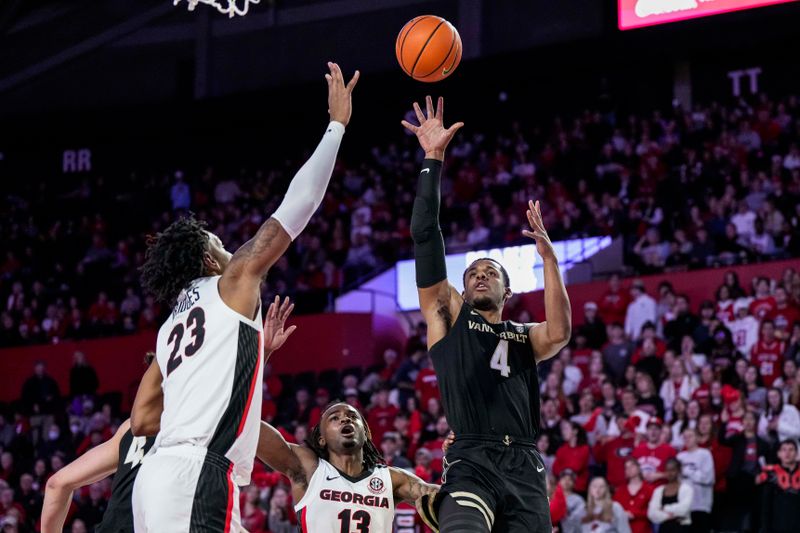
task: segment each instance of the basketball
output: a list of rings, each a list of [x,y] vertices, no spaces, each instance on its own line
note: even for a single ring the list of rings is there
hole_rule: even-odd
[[[424,82],[438,82],[452,74],[460,63],[462,52],[462,43],[458,32],[453,25],[441,17],[430,15],[423,15],[413,19],[404,26],[397,37],[396,46],[396,55],[399,63],[404,72],[416,80]]]

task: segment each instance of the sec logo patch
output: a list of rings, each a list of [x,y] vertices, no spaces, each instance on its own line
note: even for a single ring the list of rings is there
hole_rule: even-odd
[[[368,486],[370,491],[374,494],[382,494],[385,490],[384,482],[378,477],[374,477],[370,479]]]

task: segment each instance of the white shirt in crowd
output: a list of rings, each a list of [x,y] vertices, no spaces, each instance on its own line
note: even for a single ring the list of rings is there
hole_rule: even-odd
[[[633,301],[628,306],[625,321],[625,332],[627,336],[633,340],[638,340],[641,335],[642,326],[648,321],[656,323],[656,303],[654,299],[643,292]]]
[[[678,492],[678,501],[671,504],[662,505],[664,486],[660,486],[654,490],[649,503],[647,515],[649,520],[655,524],[660,524],[672,518],[679,518],[681,525],[691,525],[691,507],[693,500],[693,489],[691,485],[681,481]]]
[[[676,458],[681,462],[683,478],[692,485],[693,493],[691,511],[711,512],[713,501],[713,489],[715,481],[714,461],[711,452],[704,448],[697,448],[692,451],[685,450],[679,453]]]
[[[800,413],[794,405],[784,404],[778,417],[777,432],[779,441],[790,439],[797,441],[800,439]],[[769,437],[768,425],[769,421],[765,412],[761,414],[758,425],[758,435],[765,439]]]
[[[743,318],[739,318],[725,324],[731,332],[734,344],[739,352],[749,356],[752,348],[758,340],[759,328],[759,321],[751,315],[748,315]]]
[[[616,501],[612,503],[613,519],[612,523],[604,522],[596,519],[589,522],[582,523],[581,532],[584,533],[631,533],[628,516],[621,505]],[[596,509],[595,512],[599,513],[601,509]],[[584,516],[587,510],[584,507]],[[584,518],[580,516],[581,520]]]

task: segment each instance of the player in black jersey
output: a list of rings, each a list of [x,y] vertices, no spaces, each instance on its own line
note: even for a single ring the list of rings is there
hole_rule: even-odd
[[[125,420],[112,438],[87,452],[78,459],[61,469],[47,481],[41,524],[43,533],[61,533],[67,516],[73,491],[80,487],[103,479],[115,473],[112,489],[112,494],[102,521],[93,529],[98,533],[108,533],[133,532],[132,495],[133,485],[142,459],[154,443],[156,437],[134,437],[130,429],[130,420]]]
[[[403,125],[417,136],[425,155],[412,212],[411,233],[414,242],[417,284],[421,310],[428,327],[428,348],[439,382],[445,414],[456,438],[446,453],[442,488],[437,501],[440,533],[489,532],[551,532],[544,464],[534,446],[540,415],[537,362],[552,357],[568,342],[571,332],[571,307],[559,271],[554,250],[543,224],[539,203],[529,202],[527,216],[531,229],[522,233],[535,240],[537,252],[543,260],[546,322],[523,324],[501,319],[504,304],[512,294],[508,274],[502,265],[491,259],[478,259],[463,274],[464,290],[461,294],[447,281],[444,245],[439,223],[440,177],[446,146],[463,123],[457,123],[446,130],[443,125],[443,99],[439,98],[436,113],[431,98],[426,98],[427,115],[414,103],[419,126],[403,121]]]

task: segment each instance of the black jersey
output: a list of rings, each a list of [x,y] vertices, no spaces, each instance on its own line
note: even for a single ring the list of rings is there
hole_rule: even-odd
[[[155,442],[155,437],[134,437],[130,429],[123,436],[119,445],[119,458],[117,470],[114,476],[111,497],[101,523],[96,526],[95,531],[99,533],[132,533],[134,529],[133,524],[132,493],[134,484],[142,459]]]
[[[450,426],[456,434],[504,435],[533,440],[540,425],[538,376],[534,354],[529,339],[528,331],[532,324],[524,324],[506,320],[497,324],[490,324],[475,310],[465,302],[449,332],[430,349],[430,355],[438,380],[444,411]]]

